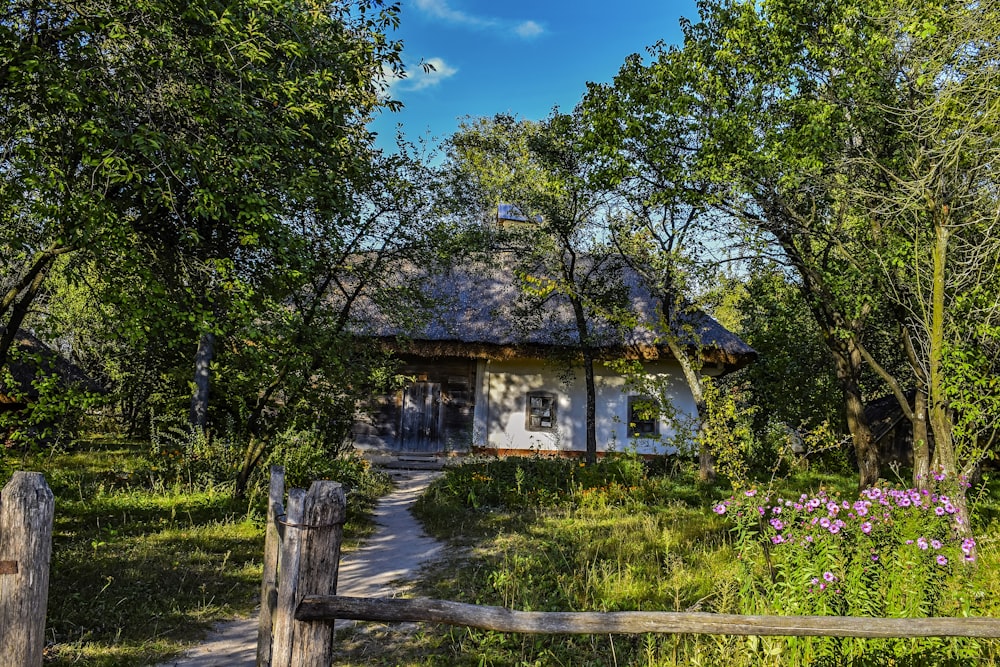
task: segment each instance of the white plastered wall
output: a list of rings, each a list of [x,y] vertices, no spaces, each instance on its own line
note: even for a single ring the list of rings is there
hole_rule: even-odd
[[[586,393],[582,368],[571,375],[557,365],[538,360],[519,360],[515,361],[490,361],[480,367],[478,400],[487,399],[485,410],[477,404],[477,444],[502,450],[585,451],[586,435]],[[660,439],[629,437],[627,433],[628,396],[640,394],[637,390],[627,387],[625,378],[599,363],[595,369],[598,451],[634,449],[641,454],[655,454],[667,451],[664,441],[674,434],[674,425],[665,419],[660,422]],[[694,400],[684,380],[679,365],[674,362],[653,362],[646,366],[647,373],[659,376],[668,381],[668,394],[680,420],[688,420],[695,412]],[[557,394],[557,428],[555,433],[527,430],[525,423],[527,392],[545,391]]]

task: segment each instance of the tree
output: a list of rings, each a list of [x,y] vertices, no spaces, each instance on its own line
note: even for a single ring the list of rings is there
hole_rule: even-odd
[[[946,287],[949,262],[957,249],[947,244],[958,224],[973,238],[987,238],[989,230],[981,213],[995,203],[995,186],[984,185],[992,167],[990,132],[992,108],[983,83],[995,75],[995,2],[960,8],[929,1],[905,7],[867,0],[802,4],[773,0],[761,3],[736,1],[702,2],[699,23],[686,23],[684,48],[654,48],[655,59],[648,67],[627,63],[620,76],[639,81],[646,94],[626,113],[622,126],[668,128],[661,143],[672,147],[692,183],[703,183],[701,202],[744,228],[768,235],[797,274],[800,287],[834,360],[858,460],[862,487],[876,482],[880,465],[863,412],[865,368],[871,368],[896,390],[908,382],[926,383],[930,407],[942,431],[947,429],[948,402],[929,395],[944,395],[944,359],[953,342],[943,339],[951,309],[960,302],[961,290]],[[900,335],[893,357],[909,356],[910,365],[891,364],[872,346],[872,317],[895,322]],[[979,223],[955,222],[955,210],[937,188],[956,193],[974,180]],[[897,267],[908,248],[929,281],[876,267]],[[927,218],[919,236],[901,232],[900,220],[912,228],[918,201],[924,214],[942,218],[936,223]],[[978,376],[993,363],[981,341],[973,349]],[[916,301],[893,297],[907,288],[922,296]],[[906,316],[919,304],[920,318]],[[974,264],[988,274],[989,261]],[[947,121],[928,124],[929,116]]]
[[[606,187],[612,213],[607,234],[618,253],[661,303],[661,319],[657,324],[658,343],[665,344],[680,366],[695,403],[699,424],[705,424],[709,413],[702,370],[704,347],[715,342],[699,340],[697,325],[704,315],[693,299],[696,285],[712,281],[713,266],[711,247],[720,254],[729,241],[715,233],[707,197],[710,184],[692,168],[690,147],[699,144],[704,130],[696,118],[682,114],[684,101],[681,97],[660,96],[661,90],[682,90],[688,71],[680,67],[646,68],[637,54],[627,59],[612,85],[590,84],[580,109],[587,122],[585,139],[595,157],[594,179]],[[699,475],[705,481],[715,478],[713,455],[707,437],[699,439]]]
[[[915,423],[926,415],[934,438],[933,464],[948,476],[970,476],[992,444],[1000,394],[993,378],[997,368],[997,327],[1000,311],[994,300],[1000,276],[1000,244],[997,240],[1000,207],[995,176],[1000,157],[996,141],[1000,111],[995,87],[1000,49],[995,32],[1000,25],[1000,5],[989,2],[953,9],[930,3],[890,17],[904,28],[906,56],[898,76],[907,90],[901,104],[881,109],[901,138],[896,152],[878,154],[863,144],[849,166],[873,177],[853,180],[847,191],[871,212],[862,231],[897,313],[918,390],[915,408],[909,410],[898,383],[887,373],[886,379]],[[926,483],[931,462],[929,447],[918,448],[916,469]],[[964,502],[964,492],[955,496]]]
[[[684,48],[654,47],[655,61],[644,67],[628,62],[619,77],[627,81],[640,79],[647,93],[631,96],[637,103],[627,118],[640,128],[652,122],[661,132],[661,141],[681,157],[682,177],[675,180],[684,192],[695,194],[702,209],[714,212],[714,222],[739,222],[743,227],[731,227],[731,236],[742,239],[749,232],[767,235],[780,250],[780,259],[795,268],[805,300],[820,327],[834,362],[856,451],[862,485],[872,484],[879,476],[878,456],[863,412],[862,357],[857,345],[872,307],[867,274],[852,263],[848,239],[841,234],[845,211],[830,185],[834,175],[825,166],[844,151],[852,137],[846,109],[838,105],[835,92],[857,83],[860,95],[872,94],[871,77],[856,77],[885,43],[867,23],[857,6],[830,2],[804,6],[777,1],[761,3],[735,2],[705,2],[700,5],[702,21],[685,24]],[[852,31],[836,32],[833,25],[850,24]]]
[[[283,278],[283,289],[272,291],[253,317],[225,338],[228,352],[219,359],[222,398],[220,409],[235,423],[247,442],[237,482],[237,491],[243,493],[255,468],[271,452],[276,434],[291,426],[317,430],[332,453],[337,452],[351,433],[357,402],[371,395],[393,364],[386,354],[366,340],[368,321],[373,312],[396,318],[395,328],[406,329],[405,323],[421,316],[422,309],[417,290],[408,280],[420,281],[418,272],[408,271],[408,266],[429,268],[436,262],[449,262],[453,243],[461,247],[460,234],[431,220],[435,172],[405,151],[395,156],[378,156],[372,161],[368,180],[354,185],[351,207],[337,210],[318,208],[297,221],[296,237],[305,247],[299,264]]]
[[[617,253],[602,240],[606,216],[605,192],[590,181],[590,156],[581,140],[582,122],[579,115],[554,113],[537,124],[503,115],[466,124],[450,141],[452,167],[465,176],[471,191],[483,194],[486,206],[495,211],[500,204],[510,205],[523,219],[520,224],[499,234],[513,251],[503,255],[518,276],[522,290],[522,328],[528,330],[541,327],[557,332],[561,305],[569,307],[571,328],[559,332],[572,355],[563,361],[572,367],[582,362],[586,395],[586,458],[592,464],[597,457],[595,367],[601,347],[619,339],[621,326],[628,319],[624,312],[625,288],[620,276],[623,266]]]
[[[384,102],[378,89],[384,66],[399,68],[399,44],[388,41],[383,32],[396,22],[397,8],[376,0],[312,2],[237,0],[233,2],[152,0],[142,3],[37,1],[9,1],[0,23],[0,163],[0,250],[4,259],[0,303],[0,365],[6,363],[13,335],[28,315],[58,257],[76,254],[75,266],[98,270],[131,283],[120,304],[135,327],[154,328],[163,317],[161,345],[197,342],[202,366],[211,356],[206,348],[226,317],[252,314],[252,306],[238,302],[263,287],[262,277],[292,265],[301,244],[292,241],[287,221],[317,209],[336,211],[350,207],[351,183],[365,177],[372,142],[364,123]]]

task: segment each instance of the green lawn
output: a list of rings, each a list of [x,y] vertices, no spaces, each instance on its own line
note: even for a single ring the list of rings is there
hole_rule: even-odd
[[[227,487],[165,485],[145,443],[92,442],[66,453],[28,458],[14,467],[42,471],[55,495],[56,503],[47,627],[47,665],[147,665],[162,661],[198,641],[215,622],[255,613],[260,586],[265,500],[259,494],[249,499],[234,499]],[[347,525],[348,548],[368,530],[367,513],[374,498],[363,489],[353,494]]]
[[[491,460],[455,468],[433,485],[416,508],[429,531],[451,544],[446,561],[428,569],[418,593],[431,597],[533,610],[655,610],[740,612],[743,573],[728,519],[711,508],[732,493],[723,485],[702,486],[682,466],[651,472],[636,459],[622,458],[586,468],[567,461]],[[225,487],[165,485],[143,443],[92,443],[70,452],[28,460],[16,467],[44,471],[57,500],[47,629],[48,659],[54,665],[145,665],[162,661],[198,640],[213,622],[254,613],[258,593],[263,529],[263,499],[235,500]],[[710,636],[541,636],[511,635],[429,625],[404,631],[376,626],[342,636],[340,665],[799,665],[804,641]],[[1000,664],[998,644],[963,640],[924,640],[857,644],[850,660],[836,641],[807,646],[818,658],[808,664],[905,665],[961,665],[974,653],[984,665]],[[974,595],[967,605],[975,615],[1000,616],[1000,524],[995,484],[973,490],[978,551]],[[790,495],[823,489],[846,498],[857,496],[851,477],[801,473],[779,481],[781,492]],[[366,514],[375,495],[360,489],[351,495],[347,535],[356,541],[367,529]]]

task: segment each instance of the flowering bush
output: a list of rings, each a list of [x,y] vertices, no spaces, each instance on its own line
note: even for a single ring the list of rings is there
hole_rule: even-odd
[[[752,488],[715,506],[714,511],[734,522],[735,546],[744,571],[739,597],[745,613],[761,614],[908,617],[962,615],[970,612],[972,568],[964,566],[975,560],[975,541],[967,536],[955,506],[947,495],[928,491],[876,487],[865,490],[853,501],[823,492],[791,498],[770,497]],[[788,641],[808,653],[821,648],[842,655],[861,652],[863,644],[858,640],[814,640]]]

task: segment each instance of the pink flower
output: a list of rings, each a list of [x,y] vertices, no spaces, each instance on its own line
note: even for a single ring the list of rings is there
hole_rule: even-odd
[[[937,563],[942,566],[946,565],[948,563],[948,559],[943,555],[939,555],[936,559]]]
[[[931,540],[930,545],[932,548],[936,550],[941,548],[942,547],[942,543],[938,540],[934,539],[935,540]]]
[[[823,573],[823,579],[828,582],[832,582],[836,581],[836,577],[835,576],[832,572],[827,571]]]
[[[871,530],[872,530],[872,526],[871,522],[866,521],[861,524],[861,529],[864,534],[870,534]]]
[[[922,550],[926,550],[928,547],[928,543],[927,538],[921,537],[916,540],[917,546]]]
[[[755,496],[757,492],[756,489],[751,488],[746,491],[745,494],[746,497],[751,497]]]
[[[941,506],[937,506],[934,511],[937,516],[942,516],[946,513],[945,508]]]
[[[717,514],[721,515],[725,513],[726,511],[726,506],[723,504],[717,504],[713,509],[713,511]]]

